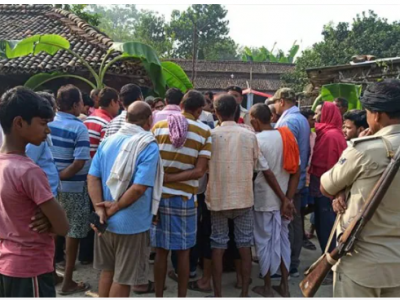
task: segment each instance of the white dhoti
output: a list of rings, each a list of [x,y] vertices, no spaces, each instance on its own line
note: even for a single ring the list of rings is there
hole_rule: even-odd
[[[291,251],[289,237],[289,230],[288,228],[290,221],[282,218],[280,212],[281,211],[264,212],[254,211],[254,235],[257,252],[259,260],[260,270],[263,277],[270,271],[271,275],[276,274],[279,269],[282,259],[287,270],[289,270],[290,264],[290,259]]]

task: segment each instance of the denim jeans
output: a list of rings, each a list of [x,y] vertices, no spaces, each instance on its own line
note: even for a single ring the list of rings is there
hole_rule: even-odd
[[[324,252],[332,229],[336,218],[336,215],[332,207],[332,201],[326,197],[322,196],[315,198],[315,227],[317,235],[322,252]],[[335,235],[329,247],[329,251],[331,251],[335,248],[336,244],[336,238]]]

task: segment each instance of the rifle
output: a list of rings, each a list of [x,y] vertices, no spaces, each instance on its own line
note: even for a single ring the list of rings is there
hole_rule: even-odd
[[[326,276],[339,259],[352,250],[356,240],[360,235],[364,227],[372,217],[383,199],[387,191],[394,179],[400,167],[400,146],[394,156],[392,151],[388,151],[388,155],[391,160],[389,164],[372,190],[360,211],[343,233],[338,239],[337,247],[331,252],[325,254],[318,259],[305,273],[306,277],[299,285],[304,297],[313,297],[319,288]],[[336,225],[332,230],[336,231]]]

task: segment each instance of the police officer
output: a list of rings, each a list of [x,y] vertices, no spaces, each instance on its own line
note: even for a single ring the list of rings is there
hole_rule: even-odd
[[[337,229],[337,236],[342,233],[361,209],[369,194],[389,163],[394,153],[400,145],[400,80],[394,79],[389,79],[368,86],[361,101],[367,113],[367,121],[369,125],[370,136],[354,139],[351,146],[344,151],[338,163],[321,177],[321,191],[327,196],[333,197],[344,191],[347,203],[339,196],[333,202],[334,210],[341,216]],[[349,255],[342,257],[333,268],[334,272],[333,297],[400,297],[400,175],[398,174],[389,188],[383,200],[370,221],[366,225],[355,244],[353,251]]]

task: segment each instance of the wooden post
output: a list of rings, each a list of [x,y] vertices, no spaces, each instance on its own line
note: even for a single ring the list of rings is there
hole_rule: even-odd
[[[196,22],[192,20],[193,24],[193,38],[192,57],[192,71],[191,80],[194,87],[195,73],[195,69],[197,54],[197,29]]]

